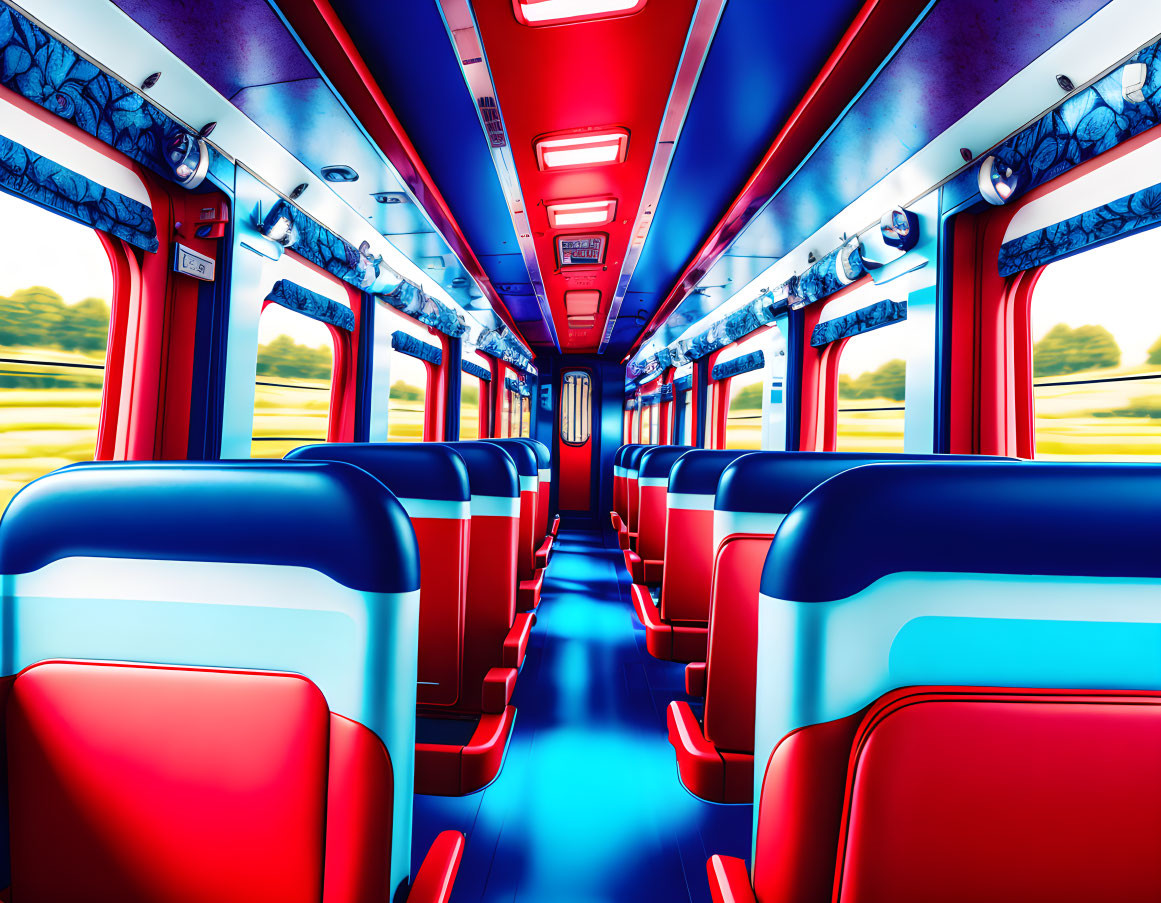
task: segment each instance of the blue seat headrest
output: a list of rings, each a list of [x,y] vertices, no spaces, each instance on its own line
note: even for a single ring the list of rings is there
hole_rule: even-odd
[[[362,468],[388,487],[397,497],[447,501],[470,501],[471,493],[467,468],[462,458],[452,449],[437,443],[327,443],[296,448],[286,455],[286,460],[340,461]]]
[[[518,498],[520,494],[519,475],[512,457],[503,449],[491,443],[474,440],[444,443],[460,455],[467,467],[471,493],[476,496],[486,496]]]
[[[715,494],[721,474],[731,463],[745,455],[755,453],[751,450],[715,450],[693,449],[686,452],[672,467],[669,474],[670,478],[669,491],[679,493],[710,495]]]
[[[638,478],[668,478],[672,467],[682,456],[691,450],[686,446],[650,446],[640,460]]]
[[[355,590],[371,592],[411,592],[419,588],[418,554],[413,529],[401,504],[384,485],[361,468],[334,462],[239,461],[235,462],[116,462],[67,467],[34,481],[16,495],[0,522],[0,574],[31,573],[61,558],[86,557],[290,565],[312,568]]]
[[[519,476],[538,476],[538,466],[535,452],[520,439],[488,439],[476,440],[490,443],[499,447],[509,454],[515,463]]]
[[[940,461],[981,461],[1016,460],[981,456],[965,456],[913,454],[778,451],[748,453],[731,463],[723,471],[718,484],[714,506],[716,510],[786,514],[814,487],[838,473],[856,466],[873,463]]]
[[[656,446],[641,444],[637,444],[629,447],[622,462],[622,466],[631,469],[635,470],[639,469],[641,458],[650,450]]]
[[[764,567],[760,589],[768,596],[796,602],[821,602],[847,598],[890,573],[920,572],[1146,578],[1161,578],[1161,466],[1145,464],[941,463],[869,464],[841,472],[809,492],[782,523]]]
[[[524,437],[519,440],[530,446],[536,457],[539,469],[546,469],[550,467],[551,463],[551,458],[550,451],[547,445],[537,440],[528,437]]]

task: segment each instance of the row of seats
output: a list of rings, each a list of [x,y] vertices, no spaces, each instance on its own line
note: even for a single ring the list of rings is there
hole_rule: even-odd
[[[648,548],[656,570],[638,569],[631,549],[625,552],[631,576],[634,608],[646,631],[646,648],[657,658],[686,662],[686,694],[705,699],[697,706],[686,700],[673,700],[667,711],[668,729],[683,783],[695,795],[714,802],[748,802],[752,784],[758,581],[769,545],[782,520],[803,497],[821,483],[843,470],[880,461],[913,462],[937,460],[931,455],[690,450],[685,448],[643,446],[625,459],[632,463],[626,481],[626,499],[631,498],[635,476],[638,518],[636,549]],[[656,600],[649,583],[660,574],[661,588]],[[977,461],[989,459],[939,456],[938,461]]]
[[[1160,468],[1149,465],[1016,463],[983,461],[867,463],[836,473],[806,493],[782,520],[764,557],[753,603],[757,606],[755,743],[755,834],[751,861],[714,855],[707,864],[713,899],[719,903],[876,903],[880,901],[1131,901],[1161,898],[1161,869],[1158,865],[1161,739],[1161,561]],[[758,467],[744,489],[762,492],[769,474]]]
[[[419,628],[415,788],[418,793],[454,796],[480,790],[499,774],[516,714],[511,700],[528,645],[543,576],[558,520],[549,528],[550,472],[547,447],[527,438],[446,443],[328,443],[292,450],[287,459],[341,461],[368,471],[396,495],[411,519],[420,551],[421,589]]]
[[[6,843],[0,845],[0,884],[9,900],[77,899],[275,901],[448,901],[465,841],[457,831],[440,834],[415,875],[410,876],[412,792],[465,793],[496,776],[506,740],[494,744],[489,725],[511,723],[510,695],[534,615],[515,612],[521,539],[545,555],[552,544],[521,523],[521,486],[515,457],[537,464],[538,449],[529,441],[432,445],[338,445],[298,449],[284,462],[130,462],[73,465],[34,482],[17,495],[0,521],[0,703],[7,726],[3,738]],[[424,724],[473,724],[470,741],[449,753],[454,740],[425,744]],[[534,494],[529,514],[538,515],[540,484],[524,485]]]

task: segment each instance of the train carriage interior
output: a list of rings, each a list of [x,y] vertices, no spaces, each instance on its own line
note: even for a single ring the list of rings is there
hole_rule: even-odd
[[[0,902],[9,903],[1134,903],[1161,899],[1161,113],[1161,2],[1124,0],[0,0]]]

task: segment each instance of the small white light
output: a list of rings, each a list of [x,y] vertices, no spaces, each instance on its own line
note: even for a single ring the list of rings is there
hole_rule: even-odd
[[[1012,197],[1018,186],[1018,179],[1011,168],[1000,161],[994,155],[990,155],[982,162],[978,176],[978,188],[985,201],[998,207],[1004,204]]]
[[[1128,102],[1136,104],[1144,102],[1145,98],[1143,90],[1148,79],[1148,65],[1142,62],[1126,64],[1122,72],[1122,96]]]
[[[644,4],[639,0],[519,0],[520,10],[528,24],[543,24],[555,21],[585,18],[632,11]]]
[[[578,134],[539,139],[535,143],[539,167],[543,169],[609,164],[623,161],[627,150],[628,133],[622,129]]]

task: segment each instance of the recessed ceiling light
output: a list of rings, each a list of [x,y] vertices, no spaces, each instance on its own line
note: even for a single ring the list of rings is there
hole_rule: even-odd
[[[608,129],[597,131],[540,137],[535,142],[538,166],[541,170],[574,167],[601,165],[623,162],[627,153],[628,132],[623,129]]]
[[[559,24],[635,13],[645,6],[646,0],[514,0],[514,8],[517,18],[524,25],[538,25]]]
[[[557,203],[551,203],[546,206],[550,227],[559,228],[584,225],[589,226],[608,224],[616,217],[616,199],[600,199],[596,200]]]
[[[600,290],[569,290],[564,293],[564,301],[566,313],[570,320],[576,318],[595,317],[599,306],[600,296]]]

